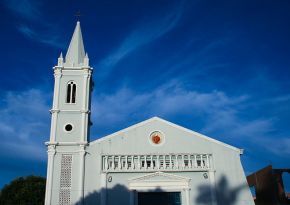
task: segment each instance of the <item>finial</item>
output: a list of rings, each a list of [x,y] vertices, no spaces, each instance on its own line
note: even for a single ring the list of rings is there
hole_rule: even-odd
[[[89,66],[89,60],[87,52],[85,55],[84,62],[84,66]]]
[[[59,58],[58,59],[58,66],[63,66],[63,55],[61,51]]]

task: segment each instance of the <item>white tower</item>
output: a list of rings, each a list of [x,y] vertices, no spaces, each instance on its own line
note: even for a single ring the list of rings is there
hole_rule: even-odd
[[[58,64],[53,68],[55,80],[54,88],[53,105],[51,111],[51,122],[50,141],[46,143],[48,147],[48,157],[47,178],[45,202],[46,205],[57,204],[63,205],[72,203],[78,201],[81,205],[83,200],[85,160],[86,148],[89,138],[90,110],[91,79],[92,69],[89,65],[89,60],[84,48],[81,30],[79,20],[76,25],[65,59],[63,59],[62,53],[58,59]]]

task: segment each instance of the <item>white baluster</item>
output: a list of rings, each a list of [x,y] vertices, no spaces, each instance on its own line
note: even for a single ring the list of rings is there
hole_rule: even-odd
[[[188,155],[188,168],[192,168],[192,164],[190,155]]]
[[[121,156],[118,156],[118,168],[120,171],[121,167]]]
[[[185,168],[184,155],[182,155],[182,169],[184,169]]]
[[[159,155],[155,156],[157,157],[156,161],[156,165],[158,170],[160,169],[160,162]]]
[[[128,170],[128,156],[126,154],[125,159],[125,170]]]
[[[141,162],[140,156],[139,154],[138,159],[138,168],[141,169],[141,163],[140,160]]]
[[[135,167],[134,154],[133,156],[132,154],[131,159],[131,169],[134,170],[135,168]]]
[[[103,157],[105,158],[104,161],[105,161],[105,165],[104,170],[108,170],[108,156]]]
[[[148,156],[144,155],[144,165],[146,171],[147,169],[147,157]]]
[[[115,167],[115,156],[112,156],[112,168],[114,171]]]
[[[207,164],[207,168],[210,168],[209,159],[209,155],[207,153],[206,158]]]

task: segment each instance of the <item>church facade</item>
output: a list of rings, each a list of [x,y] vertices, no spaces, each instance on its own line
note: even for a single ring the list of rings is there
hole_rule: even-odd
[[[201,204],[212,205],[254,205],[240,160],[242,150],[177,125],[157,117],[149,119],[117,132],[94,141],[89,141],[90,113],[90,101],[92,86],[92,69],[89,65],[89,59],[85,51],[79,22],[77,22],[66,56],[59,56],[57,65],[53,68],[55,80],[53,102],[51,113],[51,123],[50,140],[46,143],[48,151],[47,179],[45,201],[45,205],[68,205],[72,204],[101,205],[195,205]]]

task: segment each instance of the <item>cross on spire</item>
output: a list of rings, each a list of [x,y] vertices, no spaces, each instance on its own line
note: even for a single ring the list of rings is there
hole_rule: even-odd
[[[81,16],[82,16],[80,11],[77,11],[75,15],[77,19],[77,21],[79,21]]]

